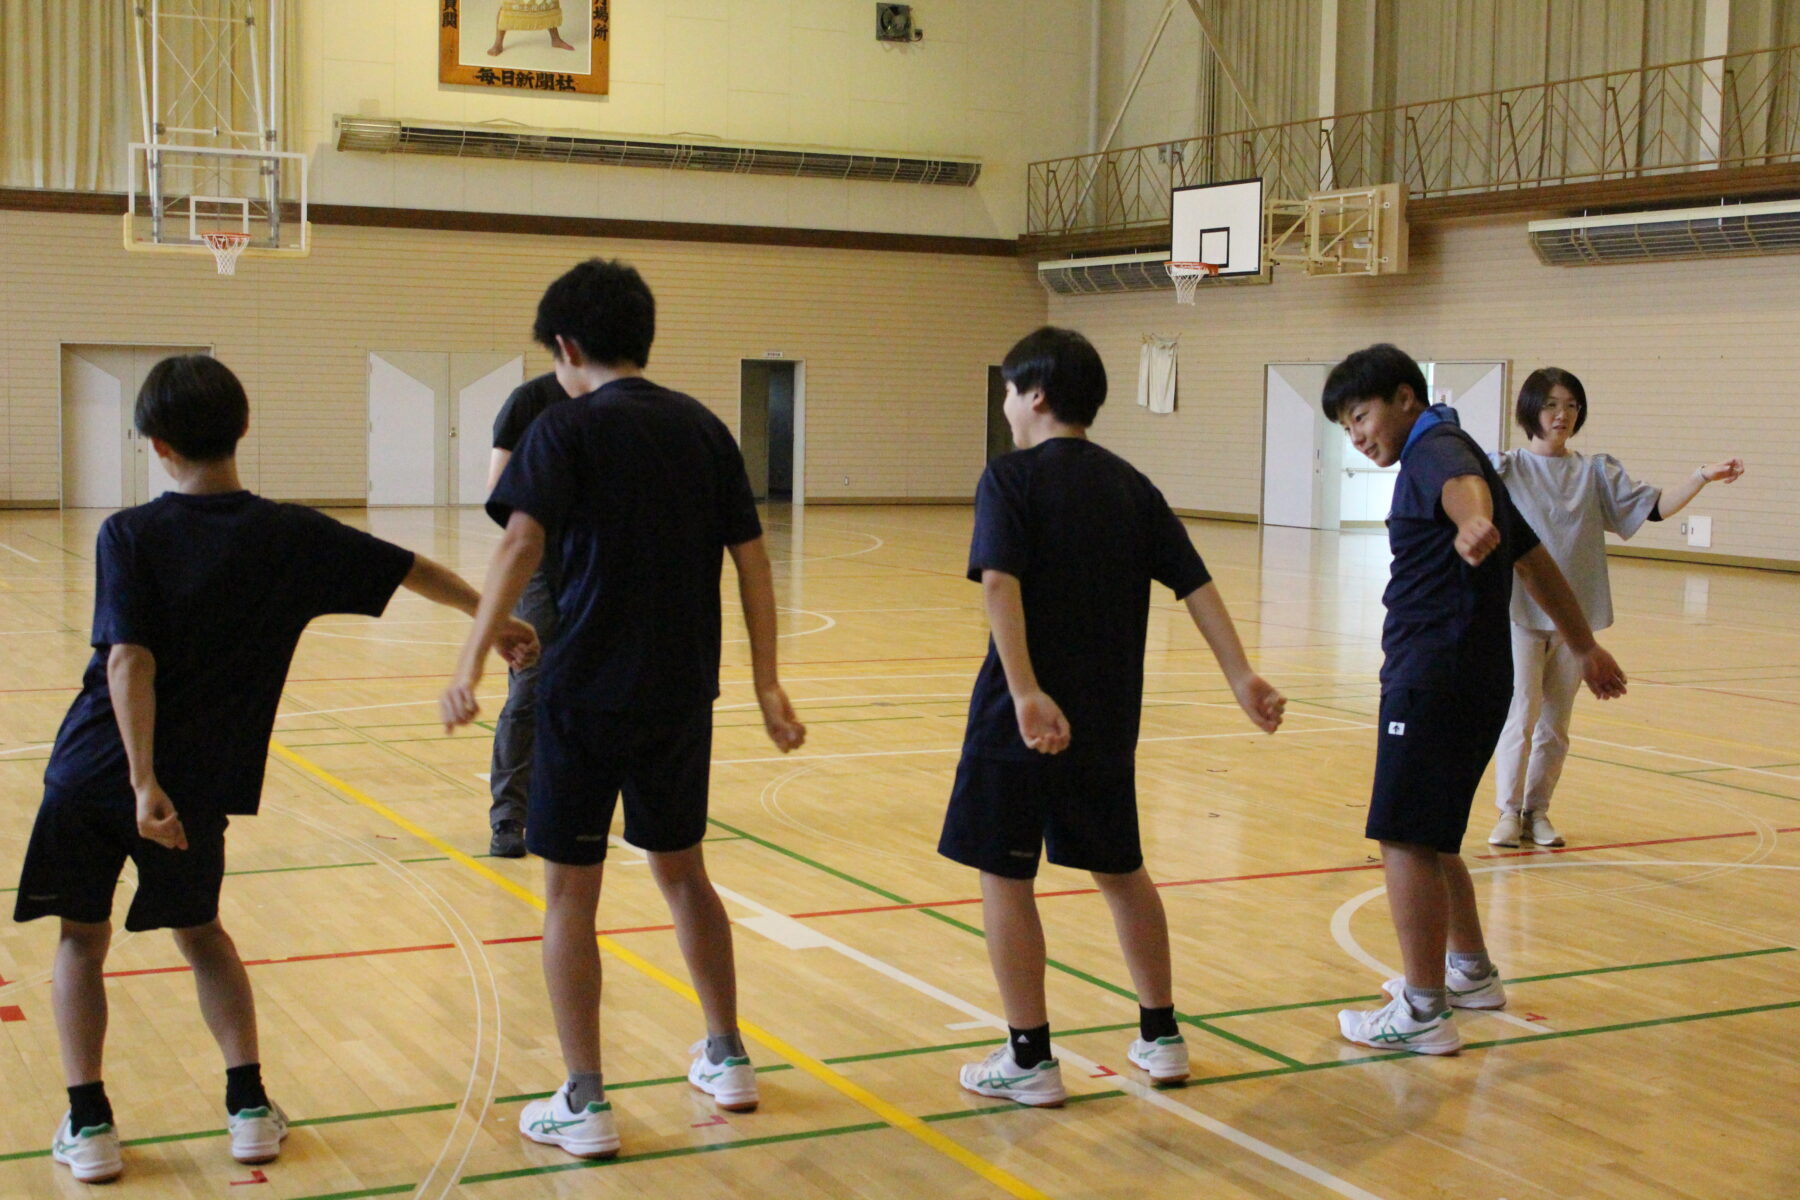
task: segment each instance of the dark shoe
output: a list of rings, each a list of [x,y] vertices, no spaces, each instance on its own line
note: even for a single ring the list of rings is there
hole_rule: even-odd
[[[493,857],[512,858],[521,858],[527,855],[523,826],[519,822],[508,820],[502,822],[493,829],[489,852]]]

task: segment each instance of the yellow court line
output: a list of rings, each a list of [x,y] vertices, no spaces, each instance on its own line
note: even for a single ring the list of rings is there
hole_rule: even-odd
[[[1020,1200],[1050,1200],[1047,1195],[942,1134],[923,1121],[864,1088],[779,1037],[749,1022],[740,1022],[741,1033],[785,1061],[866,1108],[888,1124],[903,1131]],[[279,742],[271,739],[270,748],[274,755],[361,805],[543,913],[547,902],[538,894],[461,851],[359,789],[333,775]],[[690,986],[606,936],[598,935],[598,945],[620,961],[697,1005],[698,997]]]

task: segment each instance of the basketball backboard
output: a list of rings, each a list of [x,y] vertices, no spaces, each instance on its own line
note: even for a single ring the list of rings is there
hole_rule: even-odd
[[[1201,262],[1219,265],[1219,278],[1255,276],[1263,272],[1263,184],[1260,178],[1177,187],[1172,190],[1170,259],[1179,262]]]

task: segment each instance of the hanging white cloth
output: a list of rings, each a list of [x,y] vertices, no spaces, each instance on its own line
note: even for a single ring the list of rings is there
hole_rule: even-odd
[[[1174,413],[1177,393],[1177,359],[1178,339],[1158,337],[1146,334],[1142,339],[1136,398],[1138,405],[1147,407],[1154,414]]]

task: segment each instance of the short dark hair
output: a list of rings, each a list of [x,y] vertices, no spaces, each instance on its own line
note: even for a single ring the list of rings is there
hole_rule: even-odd
[[[1576,402],[1578,411],[1572,434],[1581,430],[1588,414],[1588,403],[1584,387],[1576,376],[1565,370],[1554,367],[1545,367],[1534,371],[1526,378],[1520,389],[1515,410],[1516,422],[1528,437],[1539,437],[1543,431],[1540,424],[1542,410],[1553,387],[1560,385],[1567,389]]]
[[[249,406],[245,390],[233,371],[209,355],[182,355],[164,359],[151,368],[135,400],[134,426],[141,435],[162,440],[182,458],[197,462],[216,461],[232,457],[248,423]]]
[[[533,339],[557,354],[556,338],[559,334],[579,347],[585,357],[601,365],[630,364],[640,368],[646,367],[655,331],[655,299],[637,269],[621,261],[594,259],[576,265],[550,285],[539,302],[533,329]]]
[[[1003,378],[1021,394],[1041,389],[1054,416],[1064,424],[1090,426],[1107,395],[1107,373],[1098,352],[1083,334],[1071,329],[1043,326],[1018,341],[1007,354],[1001,367]]]
[[[1378,398],[1389,403],[1394,400],[1401,385],[1409,385],[1421,405],[1428,405],[1429,390],[1420,367],[1408,354],[1390,343],[1380,343],[1353,353],[1334,367],[1327,377],[1322,398],[1322,406],[1327,419],[1337,423],[1345,410],[1358,401]]]

